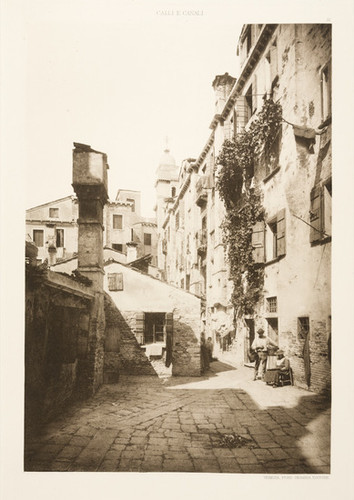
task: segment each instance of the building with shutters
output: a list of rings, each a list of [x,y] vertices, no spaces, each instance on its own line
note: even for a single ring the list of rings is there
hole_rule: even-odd
[[[111,248],[131,260],[150,255],[152,265],[157,266],[157,227],[155,219],[142,217],[140,208],[141,202],[141,192],[129,190],[118,190],[116,199],[107,203],[104,208],[104,230],[103,239],[104,247]],[[35,207],[26,210],[26,234],[31,238],[38,248],[38,261],[43,262],[46,258],[50,264],[65,259],[70,259],[76,255],[78,243],[78,204],[75,196],[69,196]]]
[[[161,209],[157,217],[159,232],[158,263],[168,282],[197,294],[203,298],[205,311],[202,315],[207,336],[213,337],[215,354],[237,364],[248,363],[248,351],[258,328],[262,327],[271,338],[276,341],[290,359],[296,384],[316,390],[326,390],[330,388],[331,296],[331,200],[332,196],[331,165],[331,25],[306,24],[296,25],[244,25],[237,46],[240,63],[240,73],[237,79],[227,74],[216,76],[213,83],[215,94],[215,114],[210,125],[211,133],[197,160],[184,162],[180,170],[175,197],[160,200]],[[235,318],[231,298],[233,289],[223,242],[222,223],[226,210],[214,185],[220,167],[216,161],[225,140],[232,140],[250,127],[267,98],[281,104],[283,120],[271,146],[256,164],[243,184],[238,207],[242,211],[242,192],[255,189],[260,195],[266,218],[252,227],[253,260],[264,270],[264,282],[259,300],[252,315]],[[243,278],[247,287],[247,274],[243,271]]]

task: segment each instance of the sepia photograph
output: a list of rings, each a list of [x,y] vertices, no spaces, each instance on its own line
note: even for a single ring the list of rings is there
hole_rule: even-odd
[[[23,193],[21,197],[22,262],[19,273],[23,280],[23,371],[21,468],[27,478],[72,477],[67,473],[81,472],[118,481],[122,477],[175,477],[259,479],[322,479],[321,489],[333,474],[333,357],[339,357],[332,336],[333,273],[332,236],[332,100],[336,53],[332,54],[335,27],[330,17],[318,15],[315,21],[278,21],[280,16],[243,15],[241,6],[212,2],[134,2],[64,2],[32,0],[22,9],[22,86],[24,90]]]

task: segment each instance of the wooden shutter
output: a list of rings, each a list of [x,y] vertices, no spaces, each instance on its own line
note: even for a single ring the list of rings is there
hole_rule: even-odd
[[[321,240],[322,236],[322,223],[323,201],[323,192],[321,186],[316,186],[311,190],[310,197],[310,225],[311,223],[310,232],[310,243],[315,242]]]
[[[245,96],[238,96],[236,100],[236,131],[237,133],[241,133],[243,131],[248,120],[248,114],[246,100]]]
[[[139,343],[144,343],[145,323],[145,313],[143,312],[137,312],[135,316],[135,334],[137,339]]]
[[[123,290],[123,273],[109,273],[108,276],[108,289],[111,291],[119,291]]]
[[[257,222],[253,227],[252,240],[253,254],[253,258],[256,263],[263,263],[265,259],[265,248],[264,244],[265,238],[264,222]]]
[[[286,216],[285,209],[282,209],[277,215],[277,258],[286,254],[286,237],[285,233],[286,223]]]

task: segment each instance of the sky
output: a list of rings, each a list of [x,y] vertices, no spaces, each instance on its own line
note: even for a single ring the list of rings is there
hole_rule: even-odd
[[[183,158],[198,157],[210,133],[209,125],[214,113],[214,96],[212,82],[216,74],[228,73],[235,77],[238,70],[236,47],[242,25],[230,6],[229,15],[217,8],[217,4],[207,2],[190,4],[165,2],[142,2],[129,1],[93,3],[77,1],[73,3],[53,4],[37,1],[25,12],[26,136],[26,209],[74,193],[71,186],[73,142],[85,143],[108,155],[109,171],[109,197],[114,200],[118,189],[140,190],[142,194],[142,210],[144,215],[153,217],[155,172],[163,152],[166,136],[172,154],[179,166]],[[190,11],[200,13],[192,16]]]

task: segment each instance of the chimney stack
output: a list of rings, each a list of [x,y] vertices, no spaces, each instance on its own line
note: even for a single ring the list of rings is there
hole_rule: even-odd
[[[222,111],[226,103],[227,99],[230,94],[233,87],[236,81],[236,78],[232,77],[227,72],[223,75],[217,75],[214,80],[212,84],[215,94],[215,114],[221,114]]]
[[[73,187],[78,199],[79,211],[79,216],[78,223],[79,227],[78,246],[78,271],[93,281],[93,287],[97,290],[103,290],[103,277],[104,273],[103,264],[103,208],[108,199],[107,188],[107,171],[108,167],[106,154],[93,150],[90,146],[78,143],[74,143],[75,148],[73,151]]]

